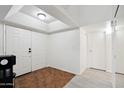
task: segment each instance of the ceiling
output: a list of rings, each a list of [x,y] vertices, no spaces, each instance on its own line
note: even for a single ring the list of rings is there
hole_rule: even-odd
[[[4,18],[9,11],[12,6],[13,5],[0,5],[0,19],[4,19]]]
[[[50,5],[52,6],[47,5],[41,6],[38,5],[38,7],[42,9],[53,16],[65,23],[71,26],[80,26],[78,27],[82,26],[96,23],[106,21],[113,19],[117,6],[115,5],[116,6],[110,5],[56,5],[54,6]]]
[[[0,19],[1,21],[5,21],[6,23],[11,24],[17,25],[25,28],[25,27],[34,29],[39,31],[48,33],[50,32],[54,32],[55,28],[58,27],[57,31],[67,29],[81,27],[85,27],[85,29],[94,29],[97,27],[101,29],[105,27],[106,20],[107,21],[109,21],[113,19],[115,14],[116,8],[117,10],[117,5],[12,5],[0,5]],[[124,18],[124,14],[123,9],[124,11],[124,6],[120,6],[117,16],[117,18]],[[36,14],[40,12],[43,13],[47,15],[46,19],[43,21],[38,18]],[[54,30],[50,31],[49,26]],[[89,27],[91,24],[92,26],[93,27]],[[95,25],[92,25],[93,23]],[[52,28],[53,26],[54,28]],[[56,25],[58,26],[55,26]]]

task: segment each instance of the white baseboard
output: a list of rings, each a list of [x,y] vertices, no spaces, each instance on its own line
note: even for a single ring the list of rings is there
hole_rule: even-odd
[[[88,68],[84,68],[79,71],[81,72],[77,74],[80,75]]]
[[[110,70],[106,70],[106,72],[112,73],[112,71]]]
[[[78,75],[78,73],[65,69],[55,66],[50,65],[49,67],[52,67],[63,71],[68,72],[73,74]]]

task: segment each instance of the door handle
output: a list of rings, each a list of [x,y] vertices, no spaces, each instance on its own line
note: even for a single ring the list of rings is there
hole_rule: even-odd
[[[31,53],[32,52],[31,49],[30,47],[28,52]]]

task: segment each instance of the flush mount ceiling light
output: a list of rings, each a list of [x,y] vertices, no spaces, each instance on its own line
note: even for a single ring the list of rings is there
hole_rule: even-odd
[[[42,13],[38,13],[37,16],[40,18],[38,19],[45,20],[46,19],[46,15]]]

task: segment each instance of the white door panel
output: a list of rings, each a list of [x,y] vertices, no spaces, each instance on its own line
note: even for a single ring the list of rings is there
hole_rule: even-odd
[[[92,67],[93,65],[93,61],[92,63],[93,59],[93,43],[91,38],[92,36],[92,34],[88,34],[88,67]]]
[[[41,68],[45,67],[46,55],[46,35],[40,33],[32,32],[32,69],[33,71]]]
[[[121,31],[114,32],[116,33],[115,36],[115,45],[114,49],[116,57],[115,59],[116,65],[116,72],[121,73],[123,73],[124,75],[124,31],[121,30]]]
[[[21,29],[8,26],[7,27],[6,29],[7,33],[7,54],[12,54],[16,55],[16,66],[14,66],[14,71],[16,72],[17,76],[20,75],[27,73],[31,71],[31,53],[28,52],[28,49],[31,48],[31,32],[26,30]]]
[[[105,52],[105,33],[103,32],[96,32],[92,33],[89,33],[88,36],[88,60],[89,66],[94,68],[99,69],[105,70],[106,68]]]

